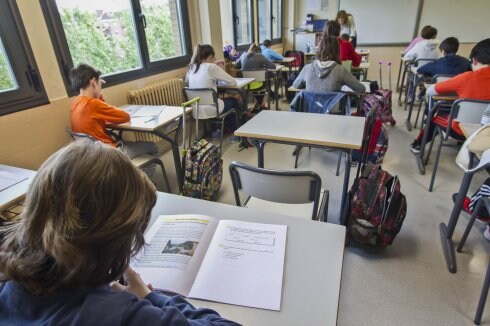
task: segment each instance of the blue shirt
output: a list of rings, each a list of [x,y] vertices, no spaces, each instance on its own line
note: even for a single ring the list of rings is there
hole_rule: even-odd
[[[426,64],[417,69],[417,72],[422,74],[428,76],[432,77],[436,75],[447,75],[454,76],[462,73],[471,70],[471,64],[469,60],[465,58],[455,54],[448,54],[443,57],[435,61]]]
[[[0,324],[17,325],[134,325],[213,325],[225,326],[240,325],[220,317],[216,312],[210,309],[194,307],[180,296],[167,296],[160,293],[153,292],[147,295],[144,300],[139,300],[134,294],[123,292],[112,292],[108,285],[90,289],[70,290],[62,290],[48,295],[36,296],[27,291],[23,286],[15,282],[9,281],[0,285]]]
[[[284,57],[273,50],[264,46],[261,46],[261,49],[262,53],[267,59],[271,61],[278,60],[282,60],[283,58]]]

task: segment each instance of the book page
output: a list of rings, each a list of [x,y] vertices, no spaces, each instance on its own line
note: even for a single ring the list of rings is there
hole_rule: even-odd
[[[27,179],[28,179],[29,175],[26,173],[12,173],[14,172],[0,170],[0,191],[2,191],[15,185]]]
[[[274,310],[280,311],[286,240],[287,226],[236,221],[222,220],[219,224],[191,291],[189,297],[245,306]]]
[[[164,108],[163,106],[149,106],[133,105],[129,105],[122,108],[124,109],[127,113],[129,113],[132,118],[135,117],[152,117],[160,115]]]
[[[154,288],[177,293],[187,296],[191,288],[206,252],[217,225],[217,221],[209,216],[190,215],[159,216],[145,235],[145,240],[148,244],[137,257],[133,259],[132,266],[141,276],[144,281],[152,284]]]

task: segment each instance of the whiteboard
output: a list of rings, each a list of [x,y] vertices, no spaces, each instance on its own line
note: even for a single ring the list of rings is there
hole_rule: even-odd
[[[357,44],[380,44],[409,43],[413,38],[416,25],[420,0],[339,0],[339,8],[344,10],[353,15],[356,24],[357,36]]]
[[[460,42],[465,42],[470,43],[477,42],[490,37],[490,32],[488,23],[490,12],[490,0],[425,0],[421,17],[420,26],[430,25],[438,28],[438,34],[437,39],[442,40],[451,36],[457,37]]]

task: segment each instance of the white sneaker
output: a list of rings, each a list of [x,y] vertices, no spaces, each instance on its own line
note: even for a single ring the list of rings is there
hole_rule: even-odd
[[[483,236],[488,240],[490,240],[490,225],[487,225],[484,232],[483,231]]]

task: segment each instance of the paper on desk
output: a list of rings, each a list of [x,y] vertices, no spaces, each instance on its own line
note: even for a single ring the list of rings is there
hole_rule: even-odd
[[[0,171],[0,191],[2,191],[8,188],[25,180],[28,179],[28,176],[23,174],[15,174],[11,172],[5,171]]]
[[[370,82],[363,82],[365,81],[361,82],[365,87],[365,93],[370,93]],[[353,92],[353,91],[349,86],[345,85],[343,85],[341,89],[342,92]]]
[[[131,105],[126,107],[125,106],[125,111],[129,113],[131,117],[150,117],[157,116],[161,114],[163,110],[163,106],[143,106]]]

